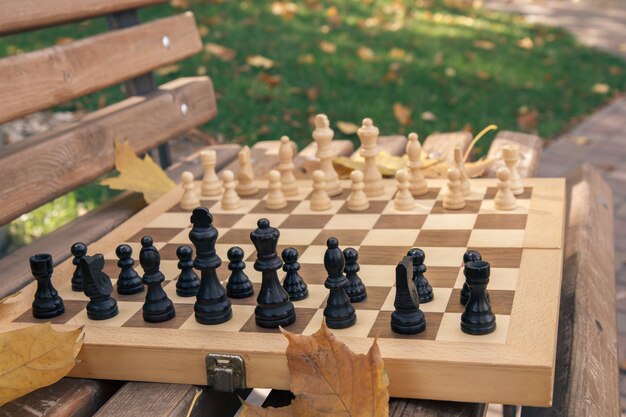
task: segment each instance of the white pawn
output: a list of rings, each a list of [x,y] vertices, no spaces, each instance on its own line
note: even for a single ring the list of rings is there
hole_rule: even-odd
[[[280,140],[281,142],[279,149],[279,163],[277,168],[280,173],[281,189],[285,196],[298,196],[298,188],[296,179],[293,173],[294,168],[293,157],[293,147],[290,139],[286,136],[282,136]]]
[[[362,171],[358,170],[351,171],[350,177],[352,182],[351,185],[351,192],[347,200],[347,208],[351,211],[363,211],[368,209],[370,205],[367,196],[364,191],[364,176]]]
[[[331,208],[331,201],[326,188],[326,180],[324,172],[320,170],[314,171],[312,176],[313,180],[313,192],[311,196],[310,203],[310,209],[314,211],[322,211],[327,210]]]
[[[428,191],[427,184],[423,176],[421,169],[422,168],[421,155],[422,148],[418,140],[418,136],[415,132],[408,135],[408,141],[406,147],[406,151],[408,158],[407,167],[409,171],[409,190],[413,196],[425,195]]]
[[[397,190],[396,194],[394,198],[394,209],[401,211],[410,211],[416,207],[416,203],[409,189],[409,175],[406,169],[401,169],[397,171],[395,176],[397,181]]]
[[[201,165],[203,166],[204,174],[201,189],[201,194],[204,196],[214,196],[221,195],[223,191],[223,187],[216,173],[215,168],[217,159],[215,150],[205,150],[200,152]]]
[[[498,190],[494,198],[494,206],[496,210],[503,210],[507,211],[515,209],[517,206],[517,201],[510,188],[510,173],[509,169],[505,167],[502,167],[497,170],[497,176],[498,180],[497,184]]]
[[[239,171],[237,175],[237,179],[236,192],[241,196],[250,196],[255,194],[258,192],[258,188],[254,180],[254,173],[251,158],[250,149],[248,146],[244,146],[238,154]]]
[[[180,204],[181,209],[190,211],[199,206],[200,206],[200,202],[195,191],[194,178],[193,174],[189,171],[185,171],[181,174],[182,188],[184,189]]]
[[[461,146],[457,145],[454,150],[454,157],[455,167],[459,170],[461,175],[460,179],[461,183],[461,189],[465,197],[471,194],[471,188],[469,180],[469,176],[466,170]]]
[[[241,201],[235,189],[236,187],[236,183],[234,173],[230,170],[224,170],[221,174],[222,182],[223,180],[225,190],[222,196],[221,201],[221,208],[224,210],[235,210],[241,207]]]
[[[513,195],[520,195],[524,193],[524,189],[518,169],[519,159],[519,146],[515,145],[507,145],[502,147],[503,157],[504,161],[506,165],[510,172],[510,188]]]
[[[451,210],[459,210],[464,208],[466,204],[461,187],[461,180],[460,182],[461,175],[460,171],[454,167],[448,168],[447,175],[448,180],[447,185],[447,191],[444,196],[443,203],[443,208]]]
[[[266,208],[272,210],[278,210],[287,207],[287,201],[281,189],[281,173],[277,170],[271,170],[268,175],[269,183],[268,187],[269,191],[267,197],[265,201]]]

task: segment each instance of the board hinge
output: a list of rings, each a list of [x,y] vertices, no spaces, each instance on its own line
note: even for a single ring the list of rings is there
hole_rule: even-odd
[[[243,358],[237,355],[221,354],[207,354],[206,359],[207,385],[217,391],[228,392],[233,392],[237,389],[245,389],[246,385],[245,366]]]

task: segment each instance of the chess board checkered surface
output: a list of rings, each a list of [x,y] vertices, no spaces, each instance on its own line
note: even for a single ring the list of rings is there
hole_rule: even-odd
[[[345,208],[350,182],[343,182],[344,193],[332,198],[332,208],[318,213],[309,209],[310,181],[299,181],[299,196],[289,197],[286,209],[267,210],[263,201],[267,193],[267,182],[259,181],[260,193],[243,199],[240,210],[222,211],[218,198],[202,198],[202,204],[210,209],[219,233],[216,249],[223,262],[217,273],[224,284],[229,275],[226,253],[231,246],[240,246],[246,252],[247,272],[258,294],[262,276],[251,267],[256,255],[249,236],[259,218],[265,217],[280,230],[279,252],[290,245],[298,249],[302,275],[309,287],[309,298],[294,303],[298,320],[286,330],[309,335],[319,329],[328,292],[323,285],[326,275],[322,262],[327,237],[338,237],[341,248],[352,247],[359,251],[360,276],[368,289],[368,300],[354,305],[358,314],[356,326],[332,332],[355,351],[365,353],[376,336],[389,374],[391,396],[548,406],[551,400],[562,263],[565,189],[563,179],[524,179],[525,193],[518,197],[518,208],[508,212],[494,210],[493,199],[497,190],[494,179],[475,179],[465,209],[453,211],[442,209],[445,180],[429,180],[429,193],[417,198],[417,207],[411,211],[398,211],[393,208],[394,180],[385,180],[386,194],[370,200],[370,209],[356,213]],[[52,280],[65,302],[66,313],[51,320],[56,326],[85,326],[85,344],[73,376],[182,383],[206,384],[204,358],[207,353],[240,354],[245,360],[248,386],[288,389],[288,374],[284,352],[286,341],[277,329],[262,329],[253,322],[256,297],[233,301],[233,319],[215,327],[196,323],[193,312],[194,299],[176,296],[175,280],[178,275],[176,249],[181,243],[189,245],[190,213],[177,207],[182,191],[177,188],[90,247],[89,254],[104,253],[106,261],[105,270],[115,283],[119,270],[116,265],[115,247],[124,241],[132,246],[134,259],[138,259],[141,236],[151,235],[161,254],[165,290],[174,303],[177,317],[164,323],[145,323],[142,318],[143,293],[125,296],[113,292],[120,309],[119,315],[107,321],[91,322],[86,316],[86,295],[71,290],[71,260],[56,268]],[[420,247],[426,252],[427,277],[434,290],[434,301],[420,304],[428,325],[423,333],[407,336],[394,334],[389,327],[395,292],[395,267],[410,247]],[[463,284],[462,255],[468,249],[477,249],[492,266],[489,290],[492,308],[497,318],[497,331],[486,336],[472,336],[461,333],[459,293]],[[30,314],[31,290],[0,306],[3,326],[18,327],[39,321]]]

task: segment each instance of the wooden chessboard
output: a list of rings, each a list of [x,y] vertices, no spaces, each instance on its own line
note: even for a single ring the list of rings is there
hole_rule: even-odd
[[[551,402],[554,371],[563,250],[565,200],[564,179],[523,179],[525,193],[518,197],[518,208],[510,212],[496,211],[492,203],[496,192],[495,179],[471,179],[472,191],[463,210],[449,211],[441,207],[445,180],[429,180],[429,193],[418,198],[417,208],[407,213],[393,209],[394,180],[385,180],[386,195],[372,199],[369,210],[357,213],[346,210],[349,182],[342,181],[344,193],[332,199],[332,209],[320,213],[309,210],[310,181],[299,181],[300,195],[290,198],[287,208],[269,212],[263,205],[268,183],[259,180],[260,192],[255,196],[243,198],[240,210],[224,212],[217,199],[202,199],[213,214],[219,237],[216,248],[223,262],[217,274],[222,281],[228,278],[226,251],[234,244],[243,248],[248,262],[246,270],[258,293],[261,277],[251,266],[255,255],[249,236],[259,218],[266,217],[280,230],[279,250],[292,245],[300,252],[301,274],[309,285],[310,297],[295,303],[297,319],[287,330],[308,335],[319,329],[328,291],[322,286],[326,276],[322,261],[327,237],[338,237],[341,248],[351,246],[359,250],[360,275],[369,291],[367,300],[355,305],[358,319],[355,327],[332,331],[353,350],[364,354],[377,336],[390,380],[390,394],[401,397],[548,406]],[[105,253],[106,271],[115,282],[118,272],[114,250],[123,241],[132,245],[134,259],[138,258],[141,236],[150,235],[161,252],[166,291],[176,305],[176,318],[160,324],[144,323],[141,310],[145,293],[127,296],[115,294],[120,310],[119,316],[98,323],[87,319],[84,294],[71,291],[70,280],[73,269],[70,259],[55,269],[53,281],[65,303],[66,312],[50,321],[62,328],[85,325],[85,343],[71,376],[207,385],[205,357],[208,353],[240,354],[245,360],[248,386],[288,389],[289,378],[285,354],[286,340],[278,331],[258,328],[254,321],[255,297],[233,301],[233,319],[217,326],[198,325],[193,316],[194,299],[176,296],[177,259],[175,252],[178,245],[189,244],[190,214],[177,207],[183,190],[177,187],[89,248],[89,254]],[[428,326],[423,333],[406,337],[391,332],[389,319],[393,310],[395,266],[413,245],[426,252],[427,277],[434,290],[434,301],[421,304]],[[459,293],[463,283],[462,254],[468,249],[477,249],[492,266],[489,290],[493,310],[497,318],[497,331],[487,336],[472,336],[461,333]],[[19,295],[0,304],[0,323],[5,331],[40,321],[31,315],[30,305],[34,291],[32,284]]]

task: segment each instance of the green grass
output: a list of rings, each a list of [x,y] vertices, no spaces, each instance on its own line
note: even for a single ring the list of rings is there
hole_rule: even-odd
[[[334,1],[303,0],[293,3],[293,15],[276,13],[278,3],[256,1],[190,0],[190,9],[194,12],[205,43],[212,43],[232,49],[236,55],[230,60],[203,52],[156,76],[159,83],[179,77],[206,73],[213,79],[218,97],[219,116],[202,128],[232,141],[251,144],[259,140],[274,139],[286,134],[301,145],[310,142],[312,116],[319,112],[327,113],[332,122],[345,121],[359,124],[363,117],[372,117],[383,134],[418,132],[422,138],[433,132],[467,129],[475,133],[492,122],[502,129],[534,130],[544,138],[550,138],[563,131],[573,122],[624,90],[626,83],[626,64],[622,60],[577,44],[573,37],[558,29],[529,25],[518,17],[481,10],[451,8],[438,1],[423,8],[406,0]],[[65,37],[80,38],[106,31],[104,19],[94,20],[0,39],[0,56],[43,48]],[[60,106],[65,109],[94,109],[124,98],[123,90],[117,86]],[[142,22],[181,12],[171,6],[165,5],[141,10]],[[268,69],[250,66],[246,58],[259,54],[272,60],[274,65]],[[401,124],[394,116],[393,107],[396,102],[411,110],[410,121]],[[357,54],[360,47],[370,48],[373,54],[370,60],[364,60]],[[334,53],[325,52],[319,47],[324,41],[337,47]],[[524,38],[532,40],[533,47],[528,50],[517,45]],[[596,84],[607,84],[609,93],[593,92]],[[74,201],[95,205],[100,201],[92,195],[88,203],[77,196]],[[536,114],[520,125],[517,118],[524,113]],[[422,120],[423,112],[434,113],[436,120]],[[76,204],[69,198],[68,207]],[[337,131],[336,137],[346,137]]]

